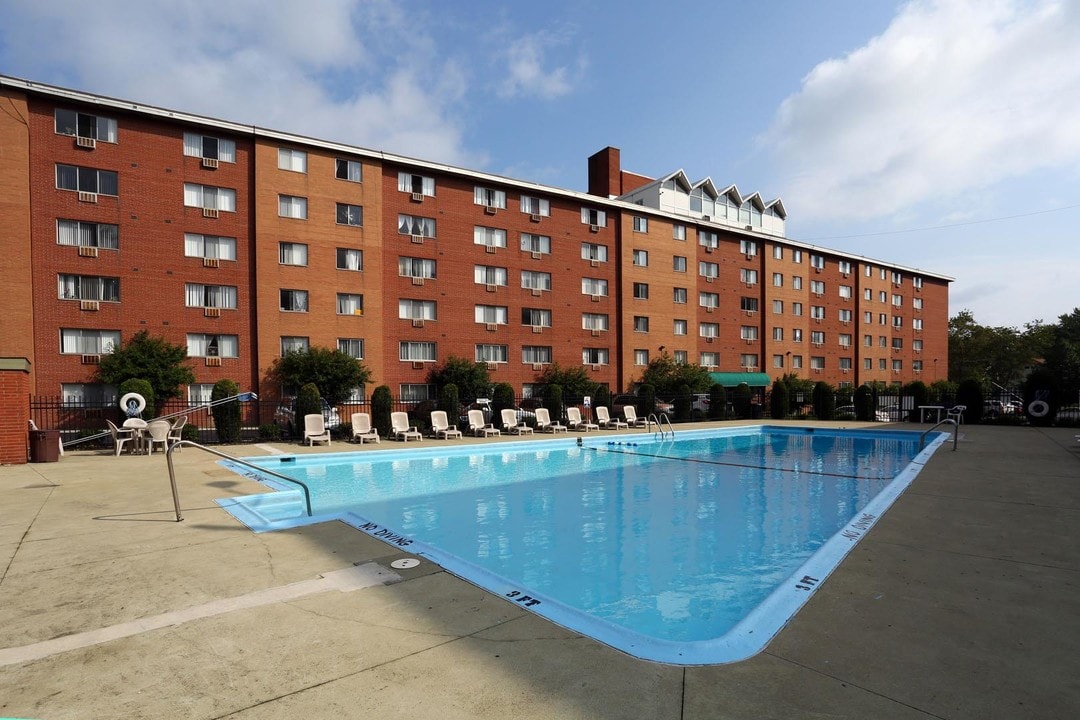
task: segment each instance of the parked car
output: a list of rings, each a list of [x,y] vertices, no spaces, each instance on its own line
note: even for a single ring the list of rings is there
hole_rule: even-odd
[[[902,411],[898,405],[889,405],[878,409],[875,413],[875,419],[879,422],[897,422],[903,419]],[[853,420],[857,418],[856,409],[854,405],[846,405],[835,408],[834,413],[834,419],[843,420]]]
[[[697,411],[704,414],[708,413],[710,405],[710,398],[708,394],[701,393],[692,395],[692,410]]]
[[[1016,401],[987,400],[984,404],[984,414],[991,417],[1004,414],[1019,414],[1022,410],[1021,402]]]
[[[295,423],[296,407],[296,397],[284,397],[275,411],[274,419],[277,424],[287,427],[300,427]],[[340,418],[337,408],[330,406],[326,399],[321,399],[324,424],[327,429],[332,429],[340,426]]]
[[[630,394],[624,394],[613,397],[611,405],[611,412],[614,416],[622,418],[623,414],[623,407],[627,405],[633,406],[637,408],[641,398]],[[674,411],[674,407],[673,403],[658,399],[655,402],[655,412],[660,413],[665,413],[671,416]]]

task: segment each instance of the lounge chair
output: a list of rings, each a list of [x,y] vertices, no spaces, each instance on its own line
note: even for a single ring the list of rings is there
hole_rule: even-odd
[[[603,406],[599,406],[595,408],[597,424],[600,428],[607,429],[618,430],[622,428],[628,428],[628,423],[619,420],[611,418],[607,407]]]
[[[552,422],[550,418],[550,413],[548,409],[544,408],[537,408],[535,411],[537,429],[543,432],[550,432],[554,434],[560,432],[567,432],[567,427],[557,422]]]
[[[378,445],[381,441],[377,430],[372,427],[369,413],[358,412],[352,414],[351,418],[352,430],[352,439],[363,444],[364,440],[372,440]]]
[[[946,419],[951,419],[955,421],[957,425],[962,424],[964,413],[967,409],[965,405],[957,405],[947,410]]]
[[[109,431],[115,446],[115,455],[119,456],[125,444],[132,441],[134,448],[135,434],[134,428],[122,428],[118,427],[110,420],[106,419]]]
[[[160,444],[163,451],[167,451],[169,444],[169,438],[172,427],[172,423],[166,420],[158,419],[149,422],[145,431],[144,435],[147,445],[147,453],[152,455],[155,445]]]
[[[322,413],[313,413],[304,416],[304,439],[311,447],[316,442],[326,442],[328,448],[331,444],[331,438],[329,430],[325,426],[325,421]]]
[[[569,429],[576,430],[581,430],[588,432],[594,429],[599,430],[599,425],[583,420],[581,414],[581,410],[576,407],[569,407],[566,409]]]
[[[638,417],[634,406],[630,405],[624,405],[623,411],[626,422],[629,427],[645,426],[647,423],[647,419]]]
[[[407,412],[393,412],[391,415],[391,433],[393,438],[408,442],[411,438],[422,442],[423,436],[415,426],[410,426]]]
[[[168,441],[170,446],[182,440],[183,436],[182,430],[186,426],[188,419],[188,415],[182,415],[173,422],[168,435]],[[176,452],[179,452],[182,448],[182,446],[176,448]]]
[[[449,439],[458,439],[462,437],[461,431],[456,428],[449,425],[447,414],[445,411],[431,411],[431,418],[432,435],[436,438]]]
[[[509,434],[522,435],[533,433],[533,429],[524,423],[519,421],[516,410],[511,408],[501,410],[502,429]]]
[[[498,428],[491,424],[486,422],[484,418],[483,411],[476,409],[474,410],[469,410],[467,414],[469,423],[469,431],[472,435],[485,437],[492,436],[497,436],[501,434]]]

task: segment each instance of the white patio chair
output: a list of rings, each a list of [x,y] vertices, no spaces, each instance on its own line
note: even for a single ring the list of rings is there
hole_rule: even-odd
[[[182,415],[175,420],[171,427],[168,437],[168,441],[170,446],[178,442],[183,439],[183,435],[182,431],[188,421],[188,415]],[[176,452],[182,451],[182,446],[176,448]]]
[[[545,408],[537,408],[535,411],[537,429],[543,432],[550,432],[554,434],[560,432],[567,432],[567,427],[557,422],[550,421],[550,411]]]
[[[628,428],[628,423],[610,417],[609,409],[602,405],[595,408],[597,425],[601,428],[617,430],[623,428]]]
[[[462,437],[461,431],[456,428],[449,425],[447,414],[445,411],[432,411],[431,415],[432,435],[437,439],[441,437],[443,439],[458,439]]]
[[[647,419],[637,416],[636,409],[633,405],[624,405],[623,411],[626,422],[629,427],[646,426]]]
[[[533,434],[533,429],[524,423],[519,421],[516,410],[511,408],[501,410],[502,429],[509,434],[520,435]]]
[[[131,442],[134,448],[135,433],[135,429],[131,428],[122,428],[118,427],[110,420],[106,419],[109,431],[115,446],[115,455],[119,456],[125,444]]]
[[[946,419],[950,419],[955,421],[957,425],[962,424],[963,422],[963,417],[964,413],[967,409],[965,405],[956,405],[946,411]]]
[[[499,429],[486,422],[482,410],[475,409],[468,411],[469,431],[472,435],[479,437],[498,436],[501,434]]]
[[[168,449],[169,437],[172,428],[172,424],[168,420],[159,419],[149,422],[144,434],[148,454],[152,454],[154,449],[155,445],[160,444],[163,452]]]
[[[381,441],[377,429],[372,427],[369,413],[359,412],[351,414],[352,434],[353,440],[363,444],[364,440],[372,440],[378,445]]]
[[[391,415],[391,431],[393,439],[398,439],[407,442],[411,439],[422,441],[423,437],[415,426],[410,426],[407,412],[393,412]]]
[[[593,423],[583,420],[580,409],[576,407],[568,407],[567,410],[568,427],[573,430],[581,430],[588,432],[594,429],[598,430],[599,426]]]
[[[325,419],[321,413],[313,413],[304,416],[304,439],[311,447],[317,442],[325,442],[329,448],[331,444],[331,438],[329,430],[325,426]]]

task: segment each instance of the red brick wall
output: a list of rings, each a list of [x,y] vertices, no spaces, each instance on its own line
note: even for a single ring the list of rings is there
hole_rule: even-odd
[[[30,387],[29,364],[20,359],[4,358],[4,367],[0,369],[0,464],[22,464],[27,462],[29,446],[28,423],[30,416],[29,407]],[[25,369],[18,368],[25,363]]]

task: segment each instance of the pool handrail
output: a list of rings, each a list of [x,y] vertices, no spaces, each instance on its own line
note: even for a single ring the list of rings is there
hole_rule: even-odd
[[[646,419],[645,430],[647,433],[653,424],[658,428],[654,431],[654,435],[659,433],[661,441],[666,437],[666,433],[663,429],[662,423],[666,423],[670,430],[671,438],[674,439],[675,433],[673,426],[666,413],[660,413],[659,416],[655,413],[651,413]]]
[[[919,446],[920,452],[923,448],[926,435],[928,434],[942,425],[951,424],[953,427],[953,451],[957,451],[958,431],[958,424],[953,418],[947,418],[938,422],[933,426],[921,434]]]
[[[281,474],[269,469],[252,464],[241,459],[189,440],[180,440],[170,445],[165,453],[168,469],[177,523],[183,520],[181,512],[172,454],[173,450],[181,446],[188,446],[198,448],[261,473],[264,473],[300,486],[303,491],[306,508],[306,512],[309,517],[313,515],[311,503],[310,491],[307,485],[301,481]]]

